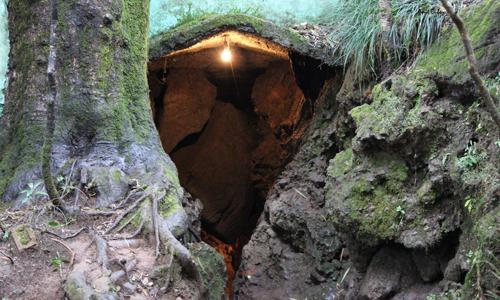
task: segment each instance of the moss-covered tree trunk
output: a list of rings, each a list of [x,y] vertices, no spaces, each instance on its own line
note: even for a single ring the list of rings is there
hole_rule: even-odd
[[[139,178],[157,167],[164,169],[169,182],[177,186],[175,167],[163,150],[151,117],[146,76],[146,65],[148,42],[148,23],[149,1],[121,1],[100,0],[96,1],[59,1],[58,12],[56,77],[57,95],[55,102],[56,123],[52,155],[53,176],[59,173],[65,174],[69,164],[76,159],[75,171],[85,167],[89,171],[114,166],[128,177]],[[12,46],[9,85],[6,97],[5,113],[1,120],[0,150],[2,155],[0,165],[0,194],[5,202],[14,201],[19,191],[28,183],[41,179],[40,155],[44,137],[49,89],[46,74],[49,50],[50,16],[50,1],[35,2],[28,0],[12,0],[9,5]],[[111,203],[104,199],[99,203],[103,206]]]

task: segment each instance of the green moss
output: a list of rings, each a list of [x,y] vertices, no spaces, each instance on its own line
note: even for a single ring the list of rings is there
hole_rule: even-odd
[[[2,150],[0,148],[0,197],[4,194],[6,187],[10,180],[17,178],[20,173],[39,166],[41,145],[43,137],[44,120],[32,117],[37,115],[37,101],[45,93],[46,87],[37,83],[45,80],[46,65],[37,63],[37,57],[43,57],[46,51],[49,33],[47,27],[42,27],[41,32],[35,32],[30,24],[41,24],[45,22],[37,12],[47,9],[49,2],[35,2],[28,0],[10,0],[9,5],[9,21],[16,25],[11,29],[11,35],[17,37],[11,45],[11,51],[16,54],[9,63],[17,69],[24,72],[22,76],[11,82],[9,90],[10,102],[15,104],[15,110],[9,111],[11,120],[9,130],[11,138]]]
[[[200,271],[202,279],[205,285],[206,291],[206,300],[216,300],[227,299],[225,292],[226,285],[225,274],[225,265],[224,258],[211,247],[203,243],[198,243],[189,249],[194,261],[197,265]]]
[[[372,156],[354,155],[351,148],[338,154],[330,163],[328,170],[328,175],[331,179],[327,192],[328,205],[334,209],[334,216],[342,218],[340,226],[344,228],[355,228],[359,239],[371,244],[376,240],[385,240],[394,238],[397,233],[395,226],[400,220],[401,214],[397,207],[405,209],[405,204],[403,200],[404,184],[407,179],[408,169],[403,161],[399,161],[385,153],[376,153]]]
[[[18,237],[21,244],[22,245],[24,246],[31,242],[32,240],[29,235],[29,227],[25,226],[24,226],[17,228],[16,234]]]
[[[422,184],[417,193],[417,198],[420,203],[427,204],[433,204],[434,200],[439,196],[439,194],[432,190],[432,184],[429,179]]]
[[[272,40],[285,47],[300,51],[304,51],[309,48],[309,41],[296,32],[287,28],[277,26],[271,23],[252,16],[241,14],[226,14],[222,15],[218,15],[208,19],[204,18],[190,22],[179,27],[163,33],[158,34],[151,38],[151,43],[149,52],[150,58],[159,57],[178,49],[169,49],[169,45],[174,41],[179,43],[188,42],[208,35],[212,32],[216,31],[221,28],[231,28],[229,29],[245,27],[247,31],[249,27],[253,28],[252,33]]]
[[[455,83],[462,83],[466,80],[470,79],[468,72],[468,64],[464,47],[459,34],[455,26],[450,26],[445,28],[440,39],[425,53],[418,66],[416,72],[423,71],[428,74],[433,74],[438,76],[451,78]],[[479,59],[485,55],[489,55],[489,61],[496,61],[491,55],[494,55],[500,59],[500,54],[488,53],[482,48],[488,37],[488,33],[497,29],[495,26],[500,15],[500,5],[493,0],[488,0],[481,4],[463,10],[460,14],[464,21],[472,42],[476,51],[476,57]],[[478,60],[480,68],[482,60]]]

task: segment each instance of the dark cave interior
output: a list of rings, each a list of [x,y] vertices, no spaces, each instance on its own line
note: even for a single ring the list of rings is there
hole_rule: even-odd
[[[334,75],[332,68],[323,65],[318,61],[294,52],[256,36],[234,32],[225,32],[188,48],[149,62],[149,76],[150,99],[155,121],[165,152],[169,154],[178,168],[180,183],[193,196],[200,199],[203,205],[202,220],[202,239],[225,256],[229,279],[231,283],[240,262],[242,247],[248,242],[262,212],[267,194],[279,173],[299,149],[303,136],[314,116],[314,104],[326,80]],[[231,61],[223,61],[221,57],[223,50],[228,48],[231,53]]]

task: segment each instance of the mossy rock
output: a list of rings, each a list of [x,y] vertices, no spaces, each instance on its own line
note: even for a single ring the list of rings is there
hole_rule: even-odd
[[[500,18],[500,2],[493,0],[488,0],[480,4],[474,5],[461,11],[460,15],[464,21],[474,48],[476,56],[478,60],[478,67],[481,74],[490,73],[496,76],[495,67],[500,59],[500,41],[497,36],[500,30],[500,26],[498,21]],[[431,46],[429,50],[424,53],[415,71],[416,72],[424,72],[451,82],[455,86],[461,85],[468,82],[468,86],[473,83],[468,71],[468,63],[466,53],[459,33],[455,26],[448,26],[443,30],[442,37]]]
[[[228,299],[225,289],[227,277],[225,264],[223,256],[218,253],[215,249],[204,243],[196,243],[189,249],[193,258],[199,269],[206,289],[206,294],[204,299],[211,300],[221,300]]]

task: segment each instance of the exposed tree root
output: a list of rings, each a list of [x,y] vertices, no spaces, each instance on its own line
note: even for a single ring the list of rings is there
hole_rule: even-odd
[[[146,193],[137,200],[128,208],[120,215],[116,218],[115,222],[106,230],[104,234],[107,234],[113,230],[125,216],[138,206],[144,199],[150,195],[150,193]]]
[[[122,240],[112,240],[108,242],[108,245],[116,249],[125,248],[137,248],[141,247],[144,243],[144,240],[142,239],[124,239]]]
[[[158,220],[158,199],[157,199],[155,194],[153,193],[151,194],[152,202],[152,207],[153,225],[155,236],[155,254],[157,258],[159,254],[159,245],[160,241],[159,241]],[[167,194],[164,191],[160,197],[159,196],[160,200]]]
[[[143,227],[144,223],[144,220],[143,220],[136,231],[130,236],[126,236],[108,237],[104,237],[109,240],[127,239],[132,239],[138,235],[141,231]]]
[[[194,236],[197,242],[201,242],[201,238],[200,237],[192,227],[191,224],[188,223],[188,229],[191,233],[193,237]]]
[[[60,238],[61,239],[66,239],[73,238],[80,234],[83,230],[87,230],[89,233],[89,228],[87,227],[83,227],[77,231],[73,234],[64,237],[56,233],[46,230],[41,229],[36,227],[32,227],[37,230],[38,230],[42,233],[45,233],[53,235]]]
[[[110,260],[109,260],[106,262],[108,269],[111,269],[110,265],[113,263],[114,263],[121,267],[123,271],[124,271],[128,281],[132,284],[134,283],[130,280],[129,274],[128,276],[128,271],[127,269],[119,259],[115,258]]]
[[[112,284],[116,284],[117,281],[121,278],[126,275],[127,277],[127,279],[130,283],[130,278],[128,274],[128,272],[129,272],[134,269],[137,264],[137,260],[134,259],[134,260],[129,261],[125,266],[124,270],[120,270],[115,272],[110,276],[110,280]]]
[[[139,192],[143,190],[149,186],[145,185],[135,189],[134,189],[128,192],[127,196],[121,201],[119,203],[113,210],[116,210],[124,207],[131,197],[135,195]]]
[[[116,231],[117,234],[119,232],[124,228],[136,217],[138,213],[137,213],[132,217],[124,224],[119,228]]]
[[[201,275],[200,271],[198,267],[194,261],[190,253],[174,236],[171,232],[166,222],[161,222],[159,229],[161,237],[165,240],[165,246],[170,248],[176,251],[180,263],[183,268],[196,280],[199,287],[199,293],[194,299],[198,300],[202,298],[205,291],[205,287]]]
[[[97,251],[97,261],[99,265],[103,268],[103,271],[107,269],[107,265],[106,262],[108,261],[107,254],[107,245],[105,240],[100,236],[96,234],[94,236],[94,241],[96,245]]]
[[[94,216],[101,215],[105,216],[114,215],[117,213],[113,211],[83,211],[82,213],[85,215]]]

